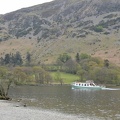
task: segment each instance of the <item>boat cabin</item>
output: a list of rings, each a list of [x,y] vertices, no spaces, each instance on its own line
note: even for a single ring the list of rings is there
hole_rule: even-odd
[[[74,85],[77,86],[87,86],[85,87],[89,86],[87,87],[92,86],[97,86],[93,83],[81,83],[75,82]]]

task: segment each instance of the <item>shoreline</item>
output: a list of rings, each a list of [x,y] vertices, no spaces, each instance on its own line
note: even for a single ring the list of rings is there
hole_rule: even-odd
[[[81,117],[80,119],[80,116],[76,116],[64,114],[52,111],[50,111],[39,109],[29,107],[25,107],[21,105],[22,104],[16,102],[16,103],[13,101],[0,100],[0,116],[1,120],[74,120],[72,119],[77,120],[90,120],[88,117],[88,119]]]

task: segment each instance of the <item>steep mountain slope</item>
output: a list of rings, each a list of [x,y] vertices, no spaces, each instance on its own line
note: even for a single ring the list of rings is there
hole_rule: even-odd
[[[22,51],[23,56],[28,50],[32,53],[33,59],[37,62],[52,62],[60,53],[66,52],[74,56],[78,52],[85,52],[94,56],[99,56],[104,59],[108,59],[114,62],[120,66],[120,6],[120,0],[56,0],[51,2],[35,6],[29,8],[25,8],[17,11],[0,16],[0,41],[2,41],[0,45],[1,51],[1,57],[5,52],[7,48],[9,52]],[[16,49],[14,49],[15,45],[12,43],[17,44],[22,43],[24,44]],[[5,43],[9,45],[3,48]],[[11,44],[7,40],[11,39]],[[21,46],[28,46],[27,48]]]

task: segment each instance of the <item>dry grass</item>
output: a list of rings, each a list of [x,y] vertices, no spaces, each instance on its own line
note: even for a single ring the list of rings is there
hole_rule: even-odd
[[[115,63],[120,66],[120,45],[115,44],[115,43],[118,39],[118,36],[114,34],[112,34],[108,36],[104,35],[96,34],[92,35],[90,34],[85,38],[66,38],[66,36],[64,36],[60,38],[52,40],[47,40],[41,41],[38,43],[37,44],[37,40],[27,39],[13,39],[6,41],[0,43],[0,57],[2,57],[7,53],[14,53],[18,51],[23,55],[21,56],[25,56],[28,51],[32,54],[32,58],[34,63],[39,63],[37,62],[43,63],[47,63],[47,64],[55,62],[57,58],[60,54],[65,53],[65,52],[69,54],[74,58],[77,52],[82,53],[87,53],[93,56],[101,57],[103,59],[107,59],[112,62]]]

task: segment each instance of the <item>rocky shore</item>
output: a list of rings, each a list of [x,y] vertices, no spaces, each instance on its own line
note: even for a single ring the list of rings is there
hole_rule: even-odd
[[[44,110],[40,109],[33,108],[29,107],[25,107],[24,105],[20,105],[19,103],[15,103],[11,101],[8,101],[0,100],[0,119],[3,120],[90,120],[88,119],[82,119],[78,117],[72,115],[68,115],[60,113],[49,111]]]

